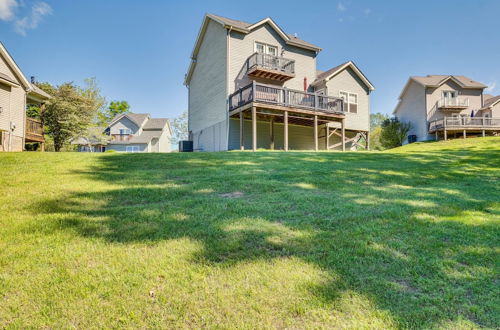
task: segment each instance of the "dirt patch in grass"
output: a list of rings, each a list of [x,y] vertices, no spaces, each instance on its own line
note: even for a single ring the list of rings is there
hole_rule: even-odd
[[[235,192],[226,193],[222,194],[219,194],[219,197],[231,199],[234,198],[240,198],[244,196],[245,194],[242,192],[237,191]]]

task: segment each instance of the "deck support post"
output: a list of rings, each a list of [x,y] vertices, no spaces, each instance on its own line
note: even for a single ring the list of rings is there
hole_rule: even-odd
[[[444,129],[444,140],[447,141],[447,131],[448,130]]]
[[[438,141],[438,132],[436,129],[435,134],[435,140]]]
[[[275,149],[274,129],[274,117],[271,117],[270,122],[270,149],[273,150]]]
[[[243,111],[240,111],[239,115],[240,119],[240,150],[243,151],[244,149],[244,126]]]
[[[325,126],[325,150],[328,151],[329,149],[329,128],[328,124],[330,123],[326,123]]]
[[[251,112],[252,110],[252,150],[255,152],[257,149],[257,120],[256,107],[252,107]]]
[[[483,128],[482,133],[482,137],[485,137],[485,131]]]
[[[463,133],[463,138],[466,139],[466,131],[464,128]]]
[[[370,133],[368,130],[366,133],[366,150],[370,150]]]
[[[341,123],[341,131],[342,147],[342,151],[345,151],[345,118],[342,118]]]
[[[288,111],[284,111],[284,150],[287,151],[288,151]]]
[[[319,147],[318,149],[318,116],[316,115],[314,115],[314,135],[315,151],[318,151]]]

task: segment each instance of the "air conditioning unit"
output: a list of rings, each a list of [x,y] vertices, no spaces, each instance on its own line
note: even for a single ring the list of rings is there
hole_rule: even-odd
[[[179,141],[179,152],[193,152],[193,141],[181,140],[183,141]]]
[[[415,135],[409,135],[408,138],[408,143],[413,143],[417,141],[417,136]]]

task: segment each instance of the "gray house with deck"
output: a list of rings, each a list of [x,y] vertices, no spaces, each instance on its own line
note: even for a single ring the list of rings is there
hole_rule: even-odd
[[[351,60],[326,71],[317,71],[316,58],[321,48],[285,32],[269,17],[254,23],[248,23],[208,14],[204,18],[191,55],[191,62],[184,82],[188,89],[188,119],[189,133],[195,151],[220,151],[240,149],[323,150],[369,148],[370,94],[375,87]]]

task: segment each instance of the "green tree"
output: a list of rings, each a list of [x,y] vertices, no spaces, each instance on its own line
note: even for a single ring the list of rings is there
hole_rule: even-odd
[[[408,133],[411,128],[411,123],[400,122],[397,118],[391,118],[383,121],[381,126],[382,128],[380,135],[380,139],[381,145],[385,148],[393,148],[399,146],[401,146],[406,138]]]
[[[370,114],[370,127],[372,130],[378,127],[381,127],[383,122],[387,119],[389,119],[389,117],[388,115],[377,112],[378,113]]]
[[[189,112],[185,111],[183,113],[173,119],[171,123],[172,134],[171,139],[171,143],[176,145],[179,141],[188,139],[188,113]]]
[[[99,119],[100,125],[105,126],[106,126],[110,123],[112,119],[116,117],[117,115],[130,112],[130,106],[128,102],[123,100],[121,101],[114,101],[110,102],[109,106],[99,113]]]
[[[369,131],[370,139],[370,148],[373,150],[382,150],[384,149],[380,141],[380,137],[382,129],[381,126],[384,121],[385,120],[390,119],[388,115],[377,112],[378,113],[371,114],[370,117],[370,133]]]
[[[69,82],[56,87],[51,86],[52,92],[50,93],[53,97],[47,101],[45,112],[41,115],[46,128],[47,135],[52,138],[54,145],[54,150],[58,152],[73,138],[83,133],[90,126],[95,123],[98,113],[102,110],[105,100],[101,95],[95,79],[93,78],[85,80],[85,87],[81,88]],[[48,86],[43,89],[47,92]]]
[[[96,145],[99,144],[104,145],[110,140],[110,136],[109,136],[105,134],[102,127],[94,126],[89,126],[80,134],[77,137],[84,141],[89,148],[90,151],[92,146],[92,145]]]

